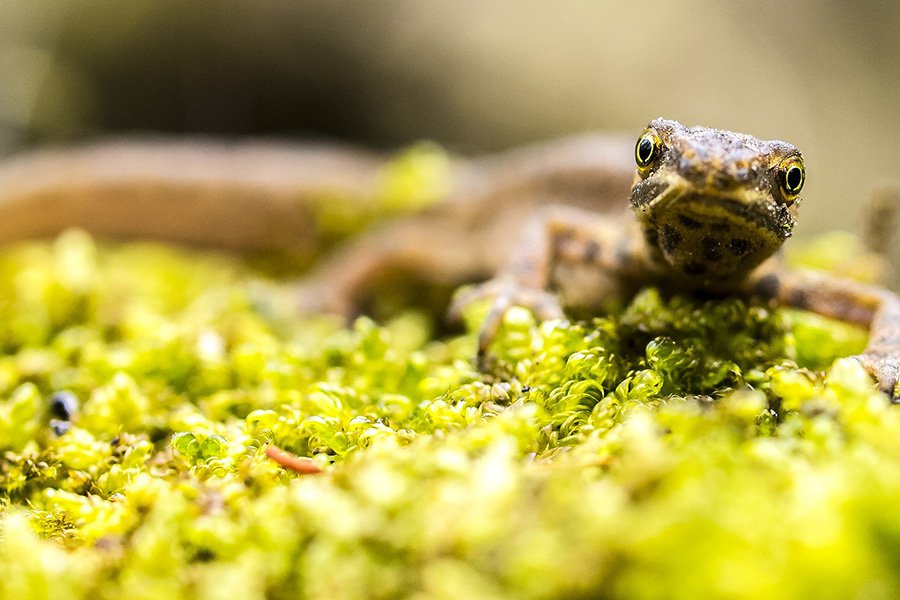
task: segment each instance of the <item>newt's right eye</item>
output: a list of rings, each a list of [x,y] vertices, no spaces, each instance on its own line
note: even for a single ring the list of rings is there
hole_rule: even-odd
[[[652,129],[647,129],[638,139],[635,148],[635,161],[640,170],[645,170],[652,166],[654,162],[658,159],[661,153],[662,142],[656,132]]]
[[[803,187],[805,180],[805,169],[802,159],[798,156],[792,156],[781,163],[778,168],[781,188],[785,199],[789,202],[794,200],[799,194]]]

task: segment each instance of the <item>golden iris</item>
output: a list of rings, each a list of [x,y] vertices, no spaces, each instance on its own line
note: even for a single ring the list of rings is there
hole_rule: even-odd
[[[654,130],[648,129],[638,139],[635,148],[635,159],[637,166],[641,169],[647,169],[660,157],[661,140]]]
[[[796,156],[789,158],[782,162],[779,168],[781,189],[784,196],[787,200],[792,200],[799,194],[803,187],[805,180],[805,169],[801,158]]]

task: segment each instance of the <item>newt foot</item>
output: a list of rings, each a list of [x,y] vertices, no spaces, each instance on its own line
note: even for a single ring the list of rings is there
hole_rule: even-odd
[[[488,347],[496,335],[507,311],[514,306],[520,306],[528,309],[541,320],[563,319],[564,315],[556,294],[543,290],[524,286],[507,278],[495,278],[465,291],[455,298],[448,312],[449,319],[459,321],[464,310],[473,303],[487,299],[492,299],[492,304],[482,324],[478,337],[477,363],[479,368],[483,368]]]
[[[860,362],[869,373],[874,376],[881,391],[888,395],[892,403],[900,403],[900,355],[872,353],[867,352],[853,357]]]

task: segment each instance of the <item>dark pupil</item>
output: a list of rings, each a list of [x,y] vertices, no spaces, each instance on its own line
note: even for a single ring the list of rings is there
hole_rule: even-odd
[[[789,169],[786,175],[786,183],[788,190],[793,191],[798,190],[802,182],[802,173],[800,168],[794,166]]]
[[[638,157],[641,163],[645,163],[649,162],[652,157],[654,146],[652,141],[647,138],[643,138],[639,144],[638,149]]]

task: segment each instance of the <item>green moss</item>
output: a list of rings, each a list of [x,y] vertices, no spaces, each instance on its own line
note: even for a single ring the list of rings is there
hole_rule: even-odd
[[[432,143],[422,142],[398,153],[384,165],[379,174],[374,194],[369,198],[342,196],[323,197],[314,206],[318,231],[332,242],[359,231],[376,220],[420,210],[445,197],[452,183],[452,171],[450,157],[442,147]]]
[[[811,316],[733,300],[701,302],[644,289],[624,310],[584,323],[536,323],[526,311],[510,310],[492,350],[496,360],[489,374],[473,369],[474,332],[433,340],[427,319],[410,311],[381,326],[363,317],[348,328],[330,318],[295,318],[286,286],[260,279],[234,260],[146,245],[97,249],[85,235],[71,232],[50,245],[33,243],[0,254],[0,478],[0,598],[139,598],[702,598],[895,597],[900,591],[900,460],[900,416],[854,360],[833,360],[859,351],[865,333]],[[271,443],[316,461],[325,473],[306,477],[286,471],[263,454]],[[80,401],[71,430],[58,435],[50,424],[49,396],[70,390]],[[466,318],[478,322],[477,306]]]

